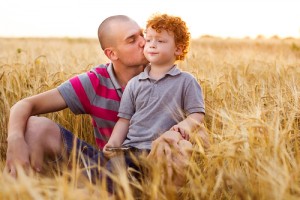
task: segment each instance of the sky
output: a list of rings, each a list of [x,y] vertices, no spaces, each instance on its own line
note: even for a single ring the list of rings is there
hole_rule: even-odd
[[[0,37],[89,37],[96,38],[98,26],[106,17],[117,14],[125,14],[137,21],[140,26],[144,27],[147,20],[153,13],[164,13],[179,16],[186,22],[193,38],[208,35],[219,37],[231,37],[238,38],[249,37],[254,38],[258,35],[263,35],[268,38],[276,35],[280,37],[291,37],[300,38],[300,0],[105,0],[6,0],[2,0],[0,4],[1,9],[0,16]]]

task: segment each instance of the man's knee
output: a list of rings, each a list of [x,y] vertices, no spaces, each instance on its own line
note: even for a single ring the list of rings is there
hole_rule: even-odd
[[[51,125],[51,120],[44,117],[40,117],[32,116],[28,119],[25,134],[25,140],[27,141],[32,139],[33,138],[37,138],[42,137],[43,133],[49,132],[47,131]]]
[[[61,137],[60,130],[57,124],[51,120],[47,118],[43,117],[39,117],[31,116],[28,120],[26,129],[25,134],[25,139],[27,143],[31,146],[32,145],[40,145],[44,147],[45,151],[60,152],[62,140]]]

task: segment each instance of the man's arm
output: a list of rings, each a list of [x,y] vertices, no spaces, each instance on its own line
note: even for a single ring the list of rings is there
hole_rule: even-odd
[[[61,110],[67,107],[66,103],[61,95],[57,89],[52,89],[52,90],[44,92],[40,94],[30,97],[23,99],[18,102],[11,108],[8,126],[8,136],[7,141],[12,140],[15,138],[24,138],[24,134],[28,118],[31,116],[53,112]]]
[[[67,107],[67,106],[63,98],[57,89],[52,89],[52,90],[30,97],[23,99],[18,102],[11,108],[10,113],[8,127],[8,135],[7,139],[8,145],[6,167],[5,165],[6,170],[10,172],[15,169],[15,165],[18,164],[24,167],[29,167],[29,150],[24,138],[27,122],[30,116],[52,112],[61,110]]]

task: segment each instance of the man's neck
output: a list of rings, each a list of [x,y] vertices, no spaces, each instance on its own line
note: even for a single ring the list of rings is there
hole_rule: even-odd
[[[114,67],[114,71],[116,78],[118,82],[122,88],[126,86],[129,80],[140,73],[144,70],[144,66],[142,64],[141,66],[131,67]]]

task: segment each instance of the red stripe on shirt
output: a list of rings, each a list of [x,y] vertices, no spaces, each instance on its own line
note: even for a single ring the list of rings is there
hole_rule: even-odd
[[[75,89],[76,94],[80,101],[86,113],[89,113],[90,107],[90,102],[86,93],[83,87],[79,78],[77,77],[73,77],[75,78],[70,79],[70,83],[72,84],[74,91]]]
[[[98,128],[99,132],[101,132],[101,134],[108,138],[111,136],[113,129],[114,128]]]
[[[110,78],[110,77],[107,71],[107,68],[95,68],[95,71],[100,74],[104,77],[106,78]]]
[[[95,121],[93,119],[93,126],[98,129],[98,132],[102,135],[105,137],[103,138],[107,138],[108,141],[108,137],[109,139],[112,133],[113,129],[112,127],[110,128],[98,128]],[[99,138],[95,138],[96,143],[99,148],[102,149],[107,142],[105,142],[107,141]]]
[[[117,114],[119,113],[116,111],[110,110],[99,107],[92,105],[91,104],[90,114],[91,114],[99,118],[116,122],[118,119]]]
[[[92,120],[92,123],[95,128],[98,129],[98,130],[101,134],[102,135],[108,138],[111,136],[113,129],[113,127],[107,127],[105,128],[97,127],[97,125],[95,121],[96,120]]]
[[[104,149],[103,148],[107,142],[101,139],[97,138],[96,139],[96,144],[100,149]]]
[[[93,127],[97,127],[97,126],[96,122],[94,118],[92,118],[92,121]]]
[[[111,99],[113,100],[120,101],[120,96],[119,98],[118,94],[115,89],[110,89],[105,86],[101,84],[100,83],[97,76],[93,73],[88,73],[88,75],[93,86],[94,90],[96,94],[107,99]],[[102,73],[101,75],[103,75]]]

